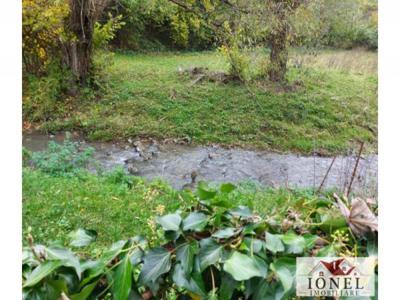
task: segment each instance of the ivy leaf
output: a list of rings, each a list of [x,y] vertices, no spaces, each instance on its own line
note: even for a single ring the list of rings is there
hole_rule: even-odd
[[[281,240],[282,240],[284,244],[288,246],[287,251],[289,253],[298,254],[303,253],[306,246],[306,241],[303,236],[298,235],[293,232],[289,232],[284,235],[281,236]]]
[[[73,232],[72,232],[68,235],[71,241],[70,242],[70,246],[77,247],[82,247],[86,246],[95,241],[97,235],[96,231],[92,230],[87,230],[80,228]]]
[[[100,260],[92,262],[87,268],[88,272],[88,275],[83,279],[81,285],[84,285],[91,281],[94,278],[98,276],[103,272],[105,267],[119,254],[127,243],[126,239],[120,241],[116,242],[104,253],[100,259]]]
[[[192,212],[184,219],[183,224],[183,230],[185,231],[189,230],[198,231],[196,232],[202,231],[207,224],[208,219],[206,215],[202,213],[194,212]]]
[[[223,272],[221,276],[221,283],[220,288],[219,295],[222,300],[228,300],[232,299],[232,296],[234,291],[238,285],[239,283],[229,274],[225,272]]]
[[[305,240],[305,248],[308,250],[313,248],[315,244],[315,243],[319,237],[316,235],[308,234],[304,234],[303,236]]]
[[[176,257],[177,261],[181,263],[187,275],[191,273],[193,268],[194,260],[194,256],[197,250],[197,242],[192,242],[191,244],[187,243],[181,246],[177,246],[179,247],[176,253]]]
[[[64,266],[73,267],[75,270],[79,279],[80,279],[82,271],[82,269],[79,260],[74,254],[73,252],[65,248],[51,247],[50,248],[46,248],[46,251],[48,260],[60,260],[62,261]]]
[[[161,217],[157,217],[157,223],[160,224],[165,231],[178,231],[180,227],[180,224],[182,220],[180,215],[175,213],[176,214],[169,214]]]
[[[334,231],[337,229],[342,228],[347,226],[346,219],[342,216],[338,210],[334,210],[326,208],[319,208],[318,211],[321,221],[322,224],[319,227],[325,232],[329,233]]]
[[[88,299],[91,294],[97,285],[98,281],[98,280],[88,285],[84,286],[80,292],[69,296],[71,300],[84,300]]]
[[[230,212],[233,216],[245,218],[249,218],[249,217],[253,216],[252,212],[249,207],[243,206],[239,206],[239,207],[232,209]]]
[[[336,253],[335,248],[333,244],[329,245],[328,245],[318,250],[317,257],[335,257],[336,255]]]
[[[155,248],[150,250],[144,257],[144,263],[141,272],[139,276],[139,280],[142,284],[153,283],[157,280],[159,276],[169,271],[171,267],[171,257],[170,252],[163,248]]]
[[[266,248],[270,251],[275,254],[278,252],[283,252],[284,250],[284,246],[279,235],[271,234],[267,232],[266,232],[265,236],[266,242]]]
[[[283,257],[274,261],[270,266],[271,270],[273,270],[276,275],[280,281],[284,289],[285,294],[287,292],[293,287],[295,275],[295,270],[296,266],[295,259],[284,257]]]
[[[220,239],[224,239],[229,238],[236,234],[236,229],[231,227],[229,227],[227,228],[221,229],[215,232],[212,236],[213,237]]]
[[[251,253],[258,253],[263,250],[263,249],[265,246],[265,242],[261,240],[251,237],[245,237],[239,249],[242,250],[248,251]]]
[[[47,260],[42,263],[38,266],[32,271],[27,278],[23,287],[28,287],[36,285],[36,284],[49,275],[58,268],[64,264],[61,260]]]
[[[223,247],[224,246],[220,245],[211,238],[208,238],[200,241],[200,250],[198,255],[200,263],[200,270],[202,271],[208,267],[209,266],[214,264],[220,259],[222,255]]]
[[[118,266],[114,275],[113,293],[114,299],[127,299],[131,289],[132,279],[132,272],[133,268],[128,255],[126,255],[122,261]]]
[[[104,253],[101,259],[101,261],[107,264],[112,260],[120,253],[127,243],[127,241],[125,240],[120,240],[120,241],[113,243],[111,247]]]
[[[215,197],[217,193],[216,191],[210,190],[204,182],[199,182],[197,189],[197,193],[200,199],[203,200],[207,200],[211,199]]]
[[[200,273],[193,273],[189,281],[189,285],[186,289],[194,294],[199,296],[199,299],[206,299],[207,295],[204,283],[202,277]]]
[[[229,193],[235,189],[237,187],[231,183],[226,183],[221,185],[220,190],[223,193]]]
[[[232,255],[224,264],[224,271],[230,274],[235,280],[240,281],[247,280],[253,277],[262,277],[266,274],[267,270],[267,266],[257,262],[253,257],[243,254],[239,252],[235,251]],[[265,268],[265,270],[262,269]]]
[[[187,279],[186,276],[187,275],[182,264],[179,263],[175,265],[173,274],[172,278],[174,282],[178,287],[183,288],[187,287],[189,284]]]
[[[136,249],[135,248],[130,256],[130,260],[133,267],[134,266],[140,263],[142,259],[143,255],[143,251],[141,249],[137,248]]]

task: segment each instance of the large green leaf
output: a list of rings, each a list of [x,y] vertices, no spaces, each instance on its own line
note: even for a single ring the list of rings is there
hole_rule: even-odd
[[[321,223],[322,223],[319,227],[325,232],[329,233],[341,228],[346,227],[347,227],[347,223],[346,220],[339,210],[335,209],[321,208],[317,211],[320,215]]]
[[[82,247],[86,246],[95,241],[97,234],[95,231],[91,230],[87,230],[80,228],[75,231],[70,233],[69,235],[70,241],[70,245],[74,247]]]
[[[184,219],[183,224],[183,230],[187,231],[188,230],[198,231],[196,232],[202,231],[207,224],[208,219],[206,215],[202,213],[196,212],[192,212]]]
[[[109,249],[102,254],[101,261],[102,261],[107,264],[116,257],[120,253],[127,243],[127,241],[125,240],[120,240],[120,241],[113,243]]]
[[[227,228],[221,229],[215,232],[212,236],[219,239],[224,239],[229,238],[235,235],[237,231],[236,230],[235,228],[229,227]]]
[[[46,285],[45,283],[46,288],[46,292],[48,297],[48,299],[58,299],[62,293],[68,293],[68,287],[66,281],[62,279],[53,280],[55,279],[51,280],[46,280]]]
[[[65,248],[57,247],[49,247],[51,248],[46,248],[46,251],[48,260],[62,260],[63,264],[63,266],[73,267],[75,270],[79,279],[80,279],[82,271],[81,266],[79,260],[73,252]]]
[[[64,264],[61,260],[47,260],[42,263],[38,266],[30,273],[25,282],[23,286],[24,287],[28,287],[36,285],[36,284],[49,275],[58,268]]]
[[[248,218],[252,216],[253,216],[253,214],[249,207],[243,206],[239,206],[235,208],[231,210],[230,209],[230,213],[234,216],[244,218]]]
[[[239,282],[235,281],[233,277],[229,274],[225,272],[222,272],[221,279],[221,283],[220,287],[219,296],[221,300],[228,300],[232,299],[232,297],[233,293],[237,286],[238,286]]]
[[[223,193],[229,193],[233,191],[236,187],[231,183],[225,183],[221,185],[220,190]]]
[[[271,234],[267,232],[266,232],[265,236],[266,242],[266,248],[270,251],[275,254],[278,252],[283,252],[284,250],[284,246],[279,235]]]
[[[188,277],[185,273],[184,266],[183,266],[179,263],[175,265],[173,276],[173,280],[178,287],[183,288],[195,295],[195,297],[197,297],[201,299],[206,299],[207,295],[201,275],[198,273],[194,273],[192,274]]]
[[[141,272],[139,276],[139,281],[143,284],[151,283],[152,282],[154,283],[162,274],[166,273],[170,270],[171,266],[171,257],[170,252],[163,248],[155,248],[150,250],[144,257],[144,263]]]
[[[214,264],[219,261],[222,255],[223,250],[223,246],[218,244],[218,243],[211,238],[208,238],[200,241],[200,250],[198,255],[200,263],[200,270],[202,271],[209,266]]]
[[[176,256],[177,261],[181,263],[184,269],[186,274],[190,274],[192,272],[194,261],[194,256],[196,252],[198,247],[197,242],[194,241],[190,243],[186,243],[177,247],[180,247],[177,249]]]
[[[96,281],[83,287],[81,291],[80,292],[69,296],[70,299],[73,300],[84,300],[88,299],[97,285],[98,281],[97,279]]]
[[[270,266],[280,281],[283,287],[285,293],[292,289],[295,280],[295,276],[296,264],[295,259],[291,258],[284,257],[277,259],[270,265]]]
[[[180,227],[180,224],[182,220],[180,215],[176,213],[174,214],[170,214],[160,217],[157,218],[157,223],[160,224],[165,231],[178,231]]]
[[[133,268],[128,255],[127,254],[117,268],[114,275],[113,293],[114,299],[119,299],[123,300],[127,299],[130,293],[132,281],[132,272]]]
[[[85,267],[86,270],[87,268],[87,274],[83,280],[82,279],[81,285],[84,285],[88,283],[94,278],[102,274],[107,265],[117,256],[119,255],[124,247],[127,243],[126,239],[120,241],[116,242],[106,251],[98,261],[95,261],[91,262],[89,266]]]
[[[217,192],[213,190],[209,189],[209,187],[203,182],[199,182],[197,189],[197,193],[200,199],[203,200],[208,200],[213,198],[216,196]]]
[[[130,259],[132,266],[135,266],[140,263],[144,254],[144,252],[139,248],[137,248],[133,250],[130,256]]]
[[[253,277],[262,277],[266,274],[267,270],[267,266],[257,262],[253,257],[243,254],[239,252],[235,251],[232,255],[224,264],[224,271],[232,275],[235,280],[240,281],[247,280]],[[265,270],[262,269],[265,268]]]
[[[308,250],[313,248],[315,244],[319,237],[316,235],[308,234],[304,234],[303,237],[305,241],[305,248]]]
[[[306,247],[306,241],[303,236],[298,235],[293,232],[289,232],[281,236],[281,239],[286,246],[287,244],[287,252],[289,253],[298,254],[303,253]]]
[[[259,239],[258,239],[251,237],[245,237],[239,249],[241,250],[248,251],[251,253],[255,253],[259,254],[263,249],[265,246],[265,242]]]

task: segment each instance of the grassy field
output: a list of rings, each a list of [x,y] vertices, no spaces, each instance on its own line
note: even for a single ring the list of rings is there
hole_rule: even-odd
[[[294,50],[289,63],[288,79],[290,84],[296,84],[297,88],[290,92],[281,92],[260,78],[260,66],[265,55],[259,52],[249,54],[252,80],[246,84],[203,81],[194,84],[194,79],[179,73],[178,70],[196,66],[206,67],[210,70],[228,72],[228,66],[224,58],[216,52],[186,53],[115,54],[114,62],[107,75],[108,86],[97,100],[79,100],[57,104],[62,112],[40,123],[42,129],[51,131],[62,130],[80,130],[91,140],[122,140],[134,137],[151,137],[159,139],[189,137],[193,143],[200,144],[214,143],[282,151],[292,151],[309,154],[315,149],[327,154],[343,153],[354,145],[355,139],[367,142],[367,149],[372,152],[376,151],[377,135],[377,54],[360,50],[345,51],[329,50],[316,55]]]
[[[99,233],[95,246],[100,249],[118,240],[128,238],[138,234],[155,237],[152,227],[155,215],[183,209],[196,202],[192,192],[174,190],[166,184],[161,182],[146,182],[142,179],[122,175],[118,171],[108,175],[99,176],[82,173],[82,176],[56,177],[28,169],[24,169],[23,176],[23,231],[25,236],[30,226],[36,243],[45,243],[58,240],[65,243],[68,233],[78,228],[93,229]],[[253,206],[255,211],[264,214],[285,215],[289,207],[297,206],[307,208],[304,201],[313,201],[317,199],[310,191],[301,191],[277,190],[261,188],[249,183],[243,183],[230,196],[231,203],[241,204]],[[131,188],[126,184],[129,180],[133,182]]]

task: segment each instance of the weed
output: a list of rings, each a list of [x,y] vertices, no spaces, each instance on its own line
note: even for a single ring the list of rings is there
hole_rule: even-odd
[[[71,141],[68,134],[62,144],[58,144],[54,141],[50,141],[46,150],[39,152],[34,152],[30,157],[30,161],[33,166],[45,173],[57,176],[72,176],[82,171],[83,168],[87,167],[90,162],[94,152],[94,148],[90,147],[81,150],[78,143]]]

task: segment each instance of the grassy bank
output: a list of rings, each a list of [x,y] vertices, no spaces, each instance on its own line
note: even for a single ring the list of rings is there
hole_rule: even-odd
[[[191,206],[196,200],[191,192],[174,190],[164,183],[158,182],[146,183],[143,179],[127,176],[117,171],[103,176],[89,175],[84,173],[80,176],[62,177],[55,177],[41,172],[28,169],[24,169],[23,176],[23,230],[25,235],[30,227],[36,242],[45,243],[58,240],[65,242],[68,233],[78,228],[95,229],[99,235],[96,243],[97,247],[109,246],[113,242],[140,234],[146,236],[154,236],[152,226],[155,215],[171,212]],[[261,189],[251,184],[242,184],[230,195],[229,202],[239,204],[250,205],[258,212],[265,215],[286,216],[289,207],[307,208],[306,202],[318,200],[309,191],[296,191],[265,189]]]
[[[260,66],[265,55],[258,53],[250,55],[252,80],[246,85],[233,82],[227,83],[204,81],[197,82],[188,75],[180,74],[177,70],[197,66],[205,67],[215,71],[228,71],[228,66],[224,58],[216,52],[188,53],[117,54],[107,76],[108,86],[98,99],[66,101],[50,104],[57,106],[57,113],[51,113],[49,118],[38,122],[43,130],[78,130],[95,140],[111,140],[150,136],[159,139],[189,137],[195,144],[215,143],[284,151],[293,151],[310,154],[315,148],[326,154],[342,152],[353,146],[356,139],[366,141],[369,151],[376,151],[377,135],[377,94],[376,53],[361,51],[338,51],[330,50],[314,56],[297,51],[292,53],[288,75],[289,83],[297,86],[292,92],[282,92],[260,80]],[[32,86],[25,93],[25,104],[32,100],[31,94],[39,93]],[[26,121],[32,122],[30,114],[25,114]]]

